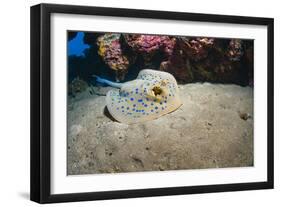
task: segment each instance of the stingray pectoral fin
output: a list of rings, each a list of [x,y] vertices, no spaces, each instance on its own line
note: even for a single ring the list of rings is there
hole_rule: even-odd
[[[110,81],[106,79],[100,78],[99,76],[93,75],[93,77],[95,77],[97,82],[108,85],[109,86],[117,88],[121,88],[123,85],[123,83],[118,83]]]

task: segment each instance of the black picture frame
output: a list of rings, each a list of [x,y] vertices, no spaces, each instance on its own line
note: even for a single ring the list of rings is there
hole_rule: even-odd
[[[205,193],[231,191],[253,190],[258,189],[271,189],[274,185],[274,156],[273,137],[274,107],[273,103],[274,89],[273,67],[274,57],[273,53],[274,37],[274,19],[268,18],[220,15],[192,13],[186,13],[162,11],[142,10],[114,8],[109,8],[81,6],[46,4],[40,4],[31,7],[31,55],[30,59],[31,65],[31,150],[30,155],[31,159],[30,190],[31,194],[30,199],[35,202],[46,203],[80,201],[112,199],[154,196],[160,196],[186,194]],[[196,22],[245,24],[250,25],[262,25],[267,26],[267,46],[267,58],[268,62],[267,69],[268,79],[267,90],[268,94],[267,101],[268,106],[267,111],[268,115],[267,120],[267,181],[263,182],[255,182],[232,184],[226,184],[195,186],[175,187],[114,191],[98,192],[91,192],[68,194],[50,194],[51,187],[50,178],[51,163],[50,156],[51,145],[50,141],[51,117],[50,111],[51,104],[50,75],[50,34],[51,30],[50,23],[50,15],[53,13],[61,13],[91,15],[122,17],[145,18],[168,20],[192,21]]]

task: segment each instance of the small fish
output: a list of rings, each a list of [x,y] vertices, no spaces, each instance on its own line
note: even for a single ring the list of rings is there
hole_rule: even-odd
[[[176,80],[170,73],[148,69],[143,69],[145,70],[140,71],[137,78],[135,80],[122,83],[117,83],[106,80],[96,76],[96,81],[120,89],[119,91],[111,90],[107,92],[106,99],[106,105],[110,114],[119,122],[129,124],[142,122],[156,119],[164,115],[174,111],[179,108],[182,104],[179,96],[179,92]]]

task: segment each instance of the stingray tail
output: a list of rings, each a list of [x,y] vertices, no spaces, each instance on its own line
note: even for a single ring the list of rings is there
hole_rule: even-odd
[[[121,88],[123,84],[122,83],[118,83],[107,80],[99,77],[100,76],[93,75],[93,77],[95,77],[97,82],[108,85],[109,86],[117,88]]]

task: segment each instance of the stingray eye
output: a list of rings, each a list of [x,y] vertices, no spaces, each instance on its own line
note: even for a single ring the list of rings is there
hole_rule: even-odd
[[[152,90],[155,96],[160,95],[161,95],[163,91],[159,86],[155,86],[155,88],[154,86]]]

